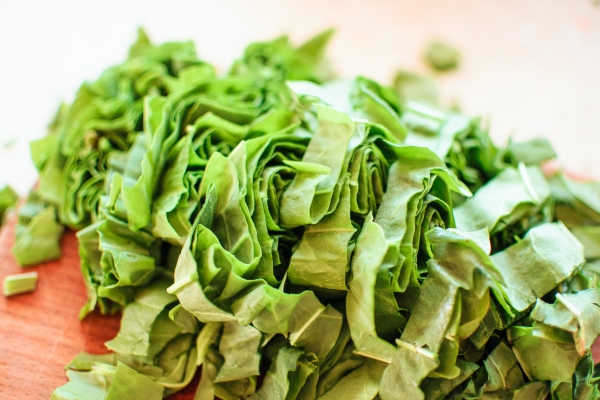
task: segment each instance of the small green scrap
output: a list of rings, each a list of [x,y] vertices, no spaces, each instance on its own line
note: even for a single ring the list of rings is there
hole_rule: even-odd
[[[37,272],[34,271],[25,273],[10,275],[5,278],[3,284],[3,293],[5,297],[7,297],[15,295],[34,291],[36,288],[38,276]]]
[[[34,190],[29,196],[27,203],[22,206],[19,210],[19,214],[15,230],[16,234],[16,239],[15,244],[12,249],[12,253],[19,265],[24,266],[34,265],[42,262],[56,259],[61,256],[60,241],[64,230],[62,225],[57,220],[57,214],[56,207],[43,200]]]
[[[457,68],[461,58],[460,53],[457,49],[441,41],[434,41],[428,45],[425,55],[425,60],[431,68],[440,71],[445,71]]]
[[[0,189],[0,226],[3,224],[4,220],[8,210],[9,210],[15,206],[19,198],[17,193],[9,186],[5,186],[4,188]]]

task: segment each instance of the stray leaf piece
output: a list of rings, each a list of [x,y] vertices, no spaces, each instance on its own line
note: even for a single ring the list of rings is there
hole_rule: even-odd
[[[8,297],[10,296],[33,291],[36,289],[38,273],[34,271],[33,272],[11,275],[5,277],[3,284],[3,292],[4,296]]]
[[[6,212],[10,209],[15,206],[18,200],[18,196],[16,192],[9,186],[5,186],[4,188],[0,189],[0,226],[3,224],[5,217]]]
[[[433,106],[437,106],[439,102],[437,86],[434,80],[427,76],[414,73],[413,72],[400,70],[396,74],[394,85],[398,93],[401,100],[405,102],[412,101],[423,103]]]
[[[60,245],[60,241],[63,231],[63,227],[57,220],[55,207],[48,204],[38,196],[36,192],[32,192],[26,204],[19,211],[18,225],[16,229],[16,240],[12,250],[14,257],[21,266],[33,265],[41,262],[59,258],[61,256]]]
[[[434,41],[428,45],[425,55],[425,60],[429,65],[432,68],[439,71],[444,71],[453,69],[458,66],[460,59],[460,52],[451,46],[441,41]]]

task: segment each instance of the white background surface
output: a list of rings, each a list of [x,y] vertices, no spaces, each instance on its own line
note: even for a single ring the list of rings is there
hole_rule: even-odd
[[[336,27],[338,31],[329,50],[335,69],[343,77],[363,74],[388,83],[397,67],[426,70],[419,58],[423,48],[431,39],[440,38],[458,47],[463,52],[463,62],[459,72],[439,76],[442,95],[447,102],[456,100],[468,114],[489,117],[493,136],[501,143],[510,135],[522,139],[543,135],[550,137],[564,165],[572,171],[600,178],[600,56],[600,7],[595,0],[426,0],[422,1],[306,0],[301,1],[263,0],[176,1],[106,0],[101,2],[56,0],[50,1],[2,1],[0,7],[0,186],[8,182],[23,194],[35,182],[36,174],[29,159],[28,142],[44,135],[46,126],[61,101],[70,101],[82,80],[95,78],[107,67],[123,60],[139,26],[144,26],[154,41],[195,39],[199,56],[225,70],[250,41],[269,39],[286,32],[298,43],[325,28]],[[13,141],[6,149],[1,145]]]

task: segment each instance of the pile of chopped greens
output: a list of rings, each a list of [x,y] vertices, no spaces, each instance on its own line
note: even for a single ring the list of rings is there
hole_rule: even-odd
[[[600,184],[576,182],[559,172],[547,178],[539,166],[556,155],[545,139],[496,147],[480,120],[440,107],[430,80],[403,71],[390,87],[364,77],[335,81],[323,54],[330,30],[295,48],[286,37],[250,45],[227,73],[218,74],[213,66],[197,57],[192,42],[152,45],[142,31],[124,63],[109,69],[96,81],[83,83],[71,105],[62,105],[47,137],[32,143],[32,157],[40,173],[40,184],[20,213],[14,255],[24,266],[60,256],[59,241],[65,227],[77,231],[83,278],[89,295],[79,318],[95,310],[107,314],[122,312],[121,331],[105,345],[112,353],[101,355],[79,354],[68,366],[69,383],[55,390],[52,399],[161,399],[187,386],[201,365],[202,373],[195,399],[442,399],[599,399],[598,376],[590,349],[600,330]]]

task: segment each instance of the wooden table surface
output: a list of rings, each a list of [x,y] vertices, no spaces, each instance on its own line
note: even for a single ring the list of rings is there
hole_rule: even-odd
[[[77,318],[79,310],[86,300],[86,293],[80,271],[77,240],[73,232],[69,231],[64,235],[61,245],[62,259],[32,267],[20,268],[9,250],[14,242],[14,228],[16,220],[13,216],[0,232],[0,283],[7,275],[29,271],[37,271],[39,276],[36,291],[7,298],[0,294],[0,400],[28,400],[49,399],[53,390],[67,382],[64,367],[78,352],[107,353],[104,342],[113,338],[118,333],[120,316],[103,316],[94,312],[82,321]],[[199,374],[188,388],[172,396],[171,400],[183,400],[192,399],[199,378]]]

